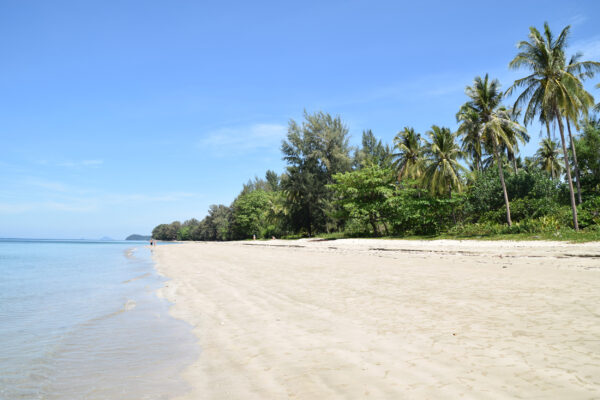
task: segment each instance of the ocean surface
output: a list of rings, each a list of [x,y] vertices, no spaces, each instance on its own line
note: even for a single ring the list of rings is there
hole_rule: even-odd
[[[110,242],[0,239],[0,399],[168,399],[187,391],[181,376],[182,370],[196,359],[196,340],[189,325],[168,315],[169,302],[156,296],[156,291],[166,280],[154,271],[150,250],[144,247],[147,242]]]

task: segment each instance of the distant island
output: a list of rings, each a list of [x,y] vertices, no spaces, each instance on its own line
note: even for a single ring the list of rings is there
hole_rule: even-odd
[[[129,240],[142,241],[142,240],[146,241],[151,239],[151,237],[150,235],[146,235],[132,234],[133,235],[129,235],[125,240]]]

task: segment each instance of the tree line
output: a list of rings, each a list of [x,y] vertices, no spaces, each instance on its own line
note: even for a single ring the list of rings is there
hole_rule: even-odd
[[[546,23],[543,32],[531,27],[528,39],[518,44],[519,52],[509,64],[510,68],[527,70],[527,75],[517,80],[504,93],[499,82],[486,75],[477,77],[465,90],[466,98],[456,115],[458,129],[454,133],[450,128],[434,125],[422,134],[407,126],[395,136],[392,144],[385,144],[369,130],[362,132],[362,144],[355,148],[349,144],[349,131],[340,117],[321,112],[304,114],[302,123],[291,120],[280,150],[287,166],[282,175],[268,170],[264,178],[255,178],[247,183],[231,205],[211,205],[204,219],[158,225],[152,232],[153,238],[161,240],[234,240],[254,237],[311,236],[322,233],[351,235],[433,235],[445,232],[458,235],[484,235],[502,233],[531,233],[586,229],[600,231],[600,120],[592,114],[600,109],[583,85],[584,80],[592,78],[600,69],[600,62],[582,60],[583,54],[567,55],[568,26],[555,37]],[[525,128],[537,118],[547,130],[534,157],[520,157],[518,148],[532,139]],[[559,142],[553,137],[550,126],[558,126]],[[509,95],[517,95],[513,105],[503,103]]]

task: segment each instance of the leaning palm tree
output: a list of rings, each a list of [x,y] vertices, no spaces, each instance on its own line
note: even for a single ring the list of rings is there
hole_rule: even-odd
[[[563,168],[560,158],[560,151],[557,143],[549,139],[545,138],[540,143],[540,147],[536,153],[536,157],[539,167],[551,175],[552,179],[558,178]]]
[[[433,125],[431,130],[427,132],[431,142],[426,143],[424,151],[426,164],[422,178],[424,184],[432,194],[442,194],[447,193],[450,198],[453,190],[462,191],[461,172],[466,170],[459,162],[459,159],[463,158],[463,154],[456,140],[457,134],[451,132],[449,128]]]
[[[410,179],[418,179],[422,175],[423,169],[423,149],[420,134],[415,132],[414,128],[405,127],[402,131],[397,134],[394,139],[394,149],[398,151],[391,156],[394,158],[394,165],[398,172],[398,182],[405,178]]]
[[[600,112],[600,101],[594,108],[594,110]],[[596,85],[596,88],[599,88],[600,90],[600,83]]]
[[[487,73],[483,79],[479,76],[474,79],[473,85],[466,88],[465,92],[470,99],[463,107],[470,109],[477,114],[480,128],[480,134],[483,144],[490,148],[498,167],[500,180],[502,185],[506,211],[507,223],[510,227],[512,223],[510,212],[510,206],[505,182],[500,149],[504,146],[509,152],[514,152],[513,147],[513,143],[517,141],[523,141],[528,137],[524,128],[513,120],[511,113],[500,104],[504,94],[500,91],[500,84],[497,79],[490,81]]]
[[[524,121],[525,125],[534,117],[543,113],[547,116],[551,116],[558,124],[562,145],[567,179],[569,187],[573,218],[574,229],[579,230],[576,205],[562,118],[571,108],[580,109],[581,105],[580,95],[584,89],[580,79],[573,72],[585,73],[600,70],[600,63],[592,62],[578,62],[574,65],[567,67],[565,52],[570,25],[563,29],[557,38],[554,38],[548,24],[545,22],[543,35],[534,27],[530,27],[529,41],[522,41],[517,45],[520,51],[510,63],[510,68],[515,69],[526,67],[532,70],[531,74],[515,81],[513,85],[507,90],[507,95],[520,88],[525,89],[516,99],[515,108],[525,105]]]

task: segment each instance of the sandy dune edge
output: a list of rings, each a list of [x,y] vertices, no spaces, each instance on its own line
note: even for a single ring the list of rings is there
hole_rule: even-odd
[[[171,279],[159,293],[174,303],[170,313],[190,323],[198,337],[202,355],[184,374],[194,389],[184,399],[275,399],[284,398],[317,399],[340,398],[348,399],[529,398],[558,398],[583,399],[600,398],[600,243],[574,245],[558,242],[399,241],[350,239],[331,241],[286,241],[211,243],[190,243],[158,247],[153,251],[158,271]]]

